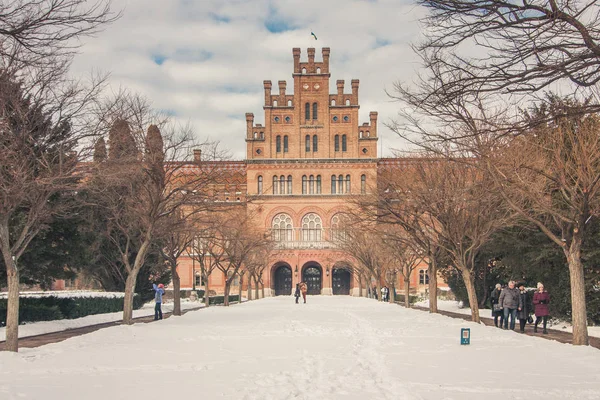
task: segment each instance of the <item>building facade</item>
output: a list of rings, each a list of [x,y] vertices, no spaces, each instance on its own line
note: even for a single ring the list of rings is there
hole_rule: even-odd
[[[255,122],[254,114],[246,113],[246,160],[223,163],[221,167],[231,170],[231,182],[225,182],[221,190],[221,202],[244,202],[266,231],[271,231],[277,249],[272,252],[264,274],[265,296],[289,295],[297,282],[306,281],[310,294],[341,294],[359,296],[358,278],[352,274],[352,259],[335,246],[335,236],[340,234],[340,213],[349,203],[350,196],[366,193],[377,186],[378,170],[397,161],[393,159],[379,159],[377,153],[378,136],[377,127],[378,113],[370,111],[368,121],[359,121],[359,79],[352,79],[348,91],[343,80],[336,80],[337,93],[329,93],[331,74],[329,64],[330,48],[323,48],[320,61],[315,60],[315,48],[309,48],[306,61],[301,60],[301,49],[293,48],[293,93],[289,92],[286,81],[278,81],[275,93],[272,81],[264,80],[264,125]],[[182,288],[201,287],[202,283],[191,258],[185,257],[180,260],[179,269]],[[412,279],[414,288],[423,292],[427,286],[426,265],[417,268]],[[218,293],[223,291],[225,278],[219,270],[211,275],[209,287]]]

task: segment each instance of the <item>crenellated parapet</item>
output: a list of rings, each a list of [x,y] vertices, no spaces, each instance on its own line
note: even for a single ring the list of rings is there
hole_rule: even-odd
[[[330,48],[326,47],[322,49],[322,62],[315,62],[315,48],[307,48],[308,62],[300,62],[301,54],[301,48],[293,48],[294,68],[294,75],[320,74],[329,76],[329,64]]]

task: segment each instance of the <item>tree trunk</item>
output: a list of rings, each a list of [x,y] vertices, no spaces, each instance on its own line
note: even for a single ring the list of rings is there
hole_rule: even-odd
[[[410,308],[410,275],[404,277],[404,304],[405,308]]]
[[[358,275],[358,280],[359,292],[359,296],[357,297],[362,297],[363,295],[362,279],[360,275]]]
[[[19,314],[19,272],[11,256],[9,255],[4,257],[5,265],[7,265],[8,300],[7,305],[6,335],[5,350],[14,352],[18,352],[18,336]]]
[[[252,275],[249,275],[248,278],[247,295],[248,301],[250,301],[252,296]]]
[[[227,279],[225,284],[224,293],[224,301],[223,305],[225,306],[229,306],[229,295],[232,281],[229,279]]]
[[[480,321],[479,311],[476,292],[473,277],[470,271],[464,269],[460,271],[467,290],[468,296],[471,312],[472,317],[472,321],[479,323]]]
[[[258,276],[255,276],[255,299],[259,299],[259,281],[260,283]],[[264,293],[263,296],[264,298]]]
[[[574,233],[570,249],[564,249],[568,262],[570,277],[572,312],[573,338],[573,345],[589,345],[589,341],[587,325],[587,312],[585,294],[585,282],[583,266],[581,262],[581,252],[582,238],[580,234]]]
[[[381,290],[381,280],[379,276],[378,275],[376,282],[376,297],[378,301],[382,301]]]
[[[261,282],[261,287],[262,297],[260,298],[264,298],[265,296],[265,292],[264,283]]]
[[[389,299],[389,303],[394,304],[395,302],[395,291],[396,293],[395,286],[397,274],[396,276],[395,272],[392,278],[391,289],[387,289],[389,290],[388,295]]]
[[[239,278],[238,298],[238,304],[241,304],[242,302],[242,295],[243,277],[245,275],[240,274],[239,276],[240,280]]]
[[[182,316],[181,308],[180,283],[180,279],[179,275],[177,271],[177,262],[171,264],[171,268],[173,288],[173,300],[174,302],[172,315],[178,316]],[[193,276],[192,279],[196,279]]]
[[[134,269],[128,276],[126,280],[125,287],[125,292],[123,314],[123,324],[129,325],[133,324],[132,316],[133,310],[133,299],[134,295],[135,287],[138,271]]]
[[[210,305],[209,286],[209,274],[206,274],[205,286],[204,301],[205,307],[209,307]]]
[[[487,271],[490,266],[489,264],[484,267],[483,272],[482,280],[483,284],[483,292],[482,297],[479,301],[479,307],[480,309],[485,307],[485,303],[487,299],[489,290],[488,288],[487,279]]]
[[[438,313],[437,300],[437,266],[436,261],[433,255],[432,255],[430,260],[428,264],[429,286],[429,313]]]

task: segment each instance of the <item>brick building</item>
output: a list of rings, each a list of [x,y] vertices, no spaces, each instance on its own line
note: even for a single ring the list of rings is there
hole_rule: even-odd
[[[335,294],[358,295],[358,281],[350,271],[351,259],[336,247],[332,240],[340,223],[338,214],[348,203],[349,196],[364,193],[376,186],[379,168],[396,164],[401,160],[377,158],[377,112],[371,110],[368,121],[359,121],[359,79],[353,79],[348,91],[343,80],[336,80],[337,93],[329,93],[331,75],[329,66],[330,48],[322,48],[322,61],[315,61],[315,48],[309,48],[307,61],[301,61],[301,49],[293,48],[293,94],[288,89],[286,81],[278,81],[275,94],[272,81],[264,81],[264,125],[255,122],[254,114],[247,112],[245,138],[247,149],[245,161],[219,163],[218,167],[232,172],[220,185],[219,200],[227,202],[240,202],[246,204],[259,219],[258,223],[272,233],[277,245],[270,258],[263,278],[266,296],[290,294],[294,285],[302,280],[307,282],[310,294]],[[184,256],[180,261],[181,288],[191,288],[196,274],[196,287],[202,287],[202,282],[192,260]],[[411,285],[421,293],[427,286],[426,265],[415,270]],[[218,269],[210,277],[209,287],[217,292],[223,292],[225,277]],[[200,162],[199,152],[194,157]]]

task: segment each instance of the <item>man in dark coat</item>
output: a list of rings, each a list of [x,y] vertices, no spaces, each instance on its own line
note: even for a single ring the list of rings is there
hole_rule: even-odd
[[[502,290],[499,301],[503,309],[504,315],[504,329],[508,329],[508,321],[509,315],[511,318],[510,325],[510,329],[514,330],[515,326],[515,322],[517,311],[521,310],[522,307],[520,294],[519,290],[515,286],[515,281],[510,281],[507,288]]]
[[[525,288],[525,284],[521,282],[518,286],[519,288],[521,308],[518,311],[517,316],[519,320],[520,324],[520,332],[525,333],[525,327],[529,314],[530,306],[529,308],[528,294]]]

